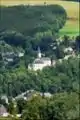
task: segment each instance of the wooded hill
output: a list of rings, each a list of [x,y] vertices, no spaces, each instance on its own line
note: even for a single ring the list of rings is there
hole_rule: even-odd
[[[35,34],[37,32],[44,32],[50,30],[54,33],[54,32],[58,32],[60,28],[62,28],[64,25],[66,21],[66,12],[61,6],[57,5],[36,6],[32,6],[26,5],[28,6],[21,5],[20,6],[6,7],[0,7],[1,18],[0,21],[0,31],[9,30],[15,30],[20,32],[26,35],[30,35],[31,36]]]

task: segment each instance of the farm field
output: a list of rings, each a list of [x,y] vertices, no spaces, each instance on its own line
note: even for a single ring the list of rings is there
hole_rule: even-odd
[[[68,19],[65,25],[60,31],[59,35],[62,36],[66,34],[70,36],[75,36],[79,35],[79,21],[77,20],[75,21],[69,20]]]
[[[45,0],[47,1],[43,0],[1,0],[1,3],[0,4],[3,5],[10,6],[14,5],[18,5],[22,4],[26,5],[30,4],[31,5],[43,5],[46,1],[46,4],[57,4],[63,6],[67,13],[67,15],[69,19],[69,21],[68,19],[65,25],[60,31],[60,35],[62,35],[66,34],[71,36],[74,35],[74,36],[79,34],[79,3],[77,2],[72,2],[57,0]]]

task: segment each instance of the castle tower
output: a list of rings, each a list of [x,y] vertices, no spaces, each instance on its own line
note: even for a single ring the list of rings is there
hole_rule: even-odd
[[[38,49],[38,58],[41,58],[41,51],[39,46]]]

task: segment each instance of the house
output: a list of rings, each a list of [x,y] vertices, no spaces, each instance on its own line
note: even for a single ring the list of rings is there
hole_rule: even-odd
[[[4,62],[4,66],[7,67],[15,64],[19,62],[20,58],[24,55],[23,53],[19,52],[19,54],[18,54],[14,52],[10,52],[6,51],[7,52],[2,52],[1,54],[3,62]]]
[[[14,58],[17,56],[13,53],[15,52],[4,52],[6,53],[2,53],[2,57],[5,63],[7,64],[14,61]]]
[[[10,114],[6,111],[8,110],[2,105],[0,105],[0,116],[6,117]]]
[[[75,57],[76,57],[74,53],[70,55],[67,55],[62,59],[67,60],[70,58]]]
[[[15,97],[15,100],[20,99],[26,100],[26,101],[30,99],[31,97],[32,99],[32,95],[33,96],[37,93],[33,90],[27,90],[27,91],[23,93],[18,95],[18,96]]]
[[[63,59],[66,60],[67,60],[71,57],[75,57],[75,53],[72,47],[67,47],[69,48],[65,48],[64,51],[65,55]]]
[[[67,53],[68,54],[72,54],[73,53],[73,49],[70,47],[66,48],[64,50],[65,55]]]
[[[45,67],[47,66],[51,66],[52,65],[51,60],[49,57],[42,57],[42,55],[39,47],[38,49],[38,54],[37,58],[33,61],[33,63],[28,65],[28,69],[36,71],[37,70],[41,70]]]
[[[19,52],[18,54],[18,58],[19,56],[20,58],[24,56],[24,52]]]
[[[44,97],[49,98],[53,97],[52,96],[52,94],[48,92],[46,93],[44,93]],[[43,96],[43,93],[40,93],[40,96]]]
[[[46,98],[51,98],[52,96],[52,94],[48,92],[44,92],[44,93],[34,90],[27,90],[27,91],[15,97],[15,100],[24,99],[22,100],[28,101],[34,97],[39,96],[43,97],[44,96]]]

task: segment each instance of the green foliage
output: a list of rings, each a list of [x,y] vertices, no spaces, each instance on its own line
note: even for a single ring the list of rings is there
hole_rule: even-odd
[[[74,49],[79,53],[80,43],[80,36],[77,36],[75,42],[71,43],[70,39],[68,36],[64,36],[63,41],[61,42],[56,40],[57,34],[59,31],[64,25],[66,21],[66,17],[67,17],[65,10],[60,6],[56,5],[32,6],[24,6],[20,5],[22,6],[4,7],[0,7],[1,16],[0,23],[0,77],[0,95],[6,94],[9,97],[14,97],[30,89],[34,89],[34,90],[42,92],[44,96],[44,92],[49,92],[53,94],[54,94],[52,98],[46,98],[40,96],[34,97],[28,101],[27,102],[22,99],[16,101],[16,104],[12,101],[10,101],[8,106],[7,106],[9,113],[14,115],[15,117],[17,113],[22,113],[22,120],[73,120],[79,120],[79,102],[78,98],[79,90],[79,59],[77,58],[71,58],[67,60],[62,60],[62,63],[58,62],[57,62],[55,67],[46,67],[41,71],[37,71],[35,72],[30,70],[30,71],[26,68],[30,62],[31,63],[32,63],[36,56],[36,52],[39,45],[41,49],[41,51],[46,54],[45,55],[50,57],[52,59],[61,58],[65,57],[64,56],[63,48],[71,46]],[[20,59],[18,66],[14,66],[10,68],[5,68],[2,53],[9,52],[11,51],[15,53],[16,53],[20,51],[24,51],[25,53],[24,58]],[[4,101],[0,100],[1,104],[5,105]],[[5,118],[9,120],[10,118]],[[11,118],[11,119],[15,119],[16,118]]]
[[[18,113],[21,114],[22,113],[24,108],[25,108],[26,104],[26,101],[23,99],[19,99],[18,101],[17,99],[17,103]]]
[[[15,113],[14,103],[11,101],[9,104],[8,110],[10,114],[14,115]]]
[[[12,30],[10,31],[6,30],[6,31],[0,33],[0,37],[1,41],[5,41],[5,42],[10,45],[6,45],[7,48],[10,48],[7,46],[12,45],[17,46],[21,46],[22,45],[23,46],[24,45],[25,37],[20,33]],[[4,44],[3,43],[3,45],[4,45]]]
[[[73,93],[70,94],[66,93],[61,93],[57,94],[53,95],[54,96],[50,99],[47,99],[49,98],[43,99],[43,98],[39,96],[35,97],[26,103],[26,107],[23,111],[22,119],[25,120],[72,120],[79,119],[79,99],[77,94]]]
[[[56,67],[47,67],[45,68],[41,71],[37,71],[37,75],[35,72],[31,71],[28,70],[24,67],[17,68],[5,71],[1,73],[0,74],[0,94],[6,94],[10,96],[15,96],[29,89],[33,89],[44,92],[48,91],[52,93],[64,91],[68,91],[68,92],[72,91],[79,92],[79,86],[78,88],[79,82],[79,60],[76,58],[71,58],[67,61],[65,60],[61,63],[57,63]]]
[[[26,35],[31,35],[31,36],[36,33],[39,32],[45,32],[49,30],[51,30],[53,33],[58,31],[61,27],[62,28],[65,23],[66,19],[66,14],[65,10],[60,6],[58,5],[54,5],[38,6],[27,6],[19,5],[21,6],[5,7],[0,7],[1,18],[0,21],[0,29],[1,31],[6,30],[15,30],[20,32]],[[6,18],[6,22],[5,20]]]

